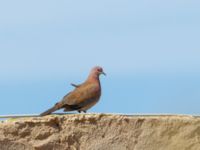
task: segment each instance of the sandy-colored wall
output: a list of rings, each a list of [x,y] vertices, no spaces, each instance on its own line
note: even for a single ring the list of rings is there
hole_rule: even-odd
[[[5,121],[0,124],[0,150],[33,150],[31,149],[40,150],[200,150],[200,118],[196,117],[188,116],[135,116],[117,115],[95,114],[72,114],[70,115],[65,115],[59,116],[55,115],[43,117],[25,118]]]

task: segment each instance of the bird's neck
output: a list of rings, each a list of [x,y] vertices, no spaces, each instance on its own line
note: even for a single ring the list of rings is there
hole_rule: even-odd
[[[93,75],[89,75],[87,81],[95,83],[98,83],[100,86],[99,75],[91,74]]]
[[[85,81],[88,83],[95,84],[98,92],[99,92],[100,96],[101,94],[101,86],[99,78],[99,76],[95,76],[91,75],[93,76],[89,75],[88,79]]]

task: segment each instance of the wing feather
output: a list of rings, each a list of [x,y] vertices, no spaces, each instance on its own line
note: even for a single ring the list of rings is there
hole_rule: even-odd
[[[100,92],[99,89],[100,91],[98,84],[90,83],[86,84],[83,84],[83,85],[79,87],[74,89],[73,91],[69,93],[65,96],[64,95],[62,102],[61,100],[62,105],[61,103],[62,106],[67,105],[83,105],[88,102],[94,99],[96,99],[100,96]]]

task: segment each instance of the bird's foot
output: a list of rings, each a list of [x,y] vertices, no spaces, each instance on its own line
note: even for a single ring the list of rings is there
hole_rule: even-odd
[[[86,110],[80,111],[82,110],[78,110],[78,113],[84,112],[84,113],[88,112]]]

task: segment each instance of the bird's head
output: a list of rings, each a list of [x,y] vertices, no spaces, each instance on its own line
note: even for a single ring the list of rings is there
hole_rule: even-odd
[[[93,68],[92,69],[89,75],[88,80],[95,80],[99,79],[99,77],[101,74],[106,75],[102,68],[103,67],[97,66]]]
[[[91,72],[93,74],[98,75],[98,76],[102,74],[105,75],[107,74],[104,72],[102,67],[98,66],[97,66],[93,68]]]

